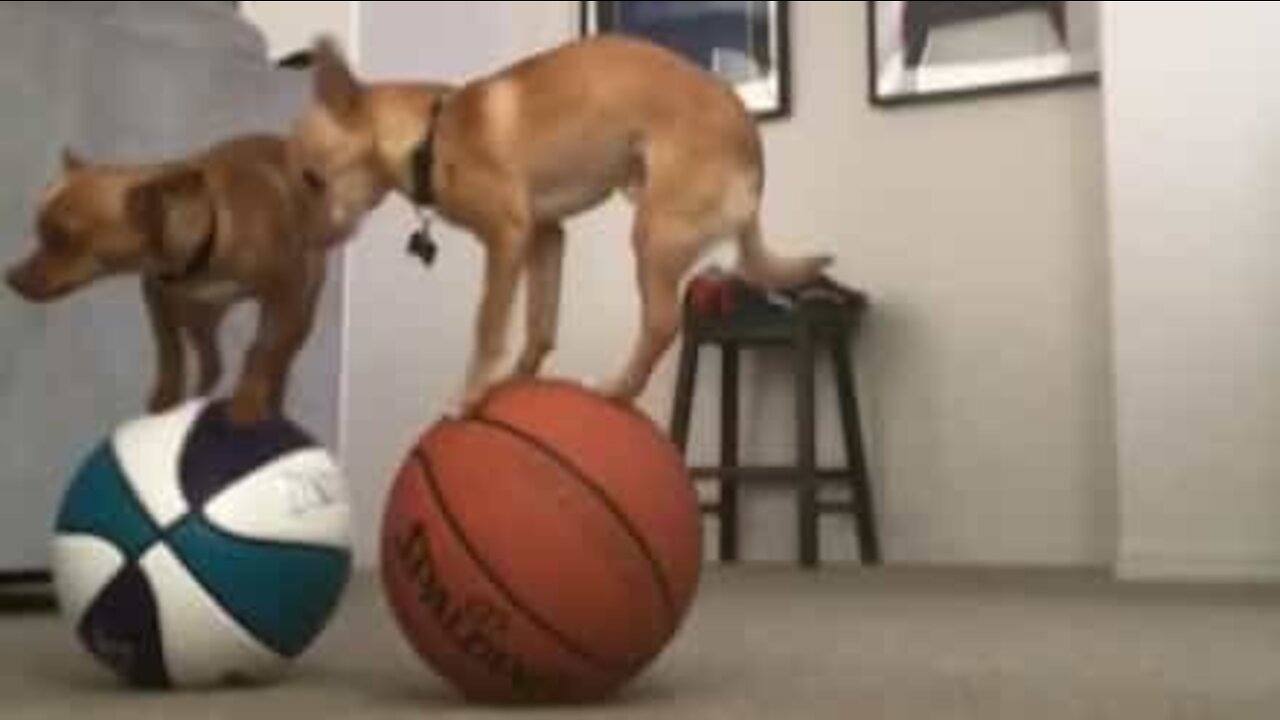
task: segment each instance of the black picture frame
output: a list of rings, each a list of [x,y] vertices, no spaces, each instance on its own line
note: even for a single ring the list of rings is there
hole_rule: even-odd
[[[757,120],[766,121],[787,118],[792,112],[790,25],[790,4],[789,0],[752,1],[742,2],[745,11],[740,14],[751,38],[744,43],[763,49],[763,54],[748,59],[766,68],[762,74],[738,82],[716,69],[711,62],[677,40],[681,33],[686,41],[691,36],[688,28],[673,28],[670,35],[663,37],[648,34],[642,29],[629,30],[619,25],[622,6],[629,3],[580,0],[579,32],[585,38],[599,33],[615,32],[634,35],[664,45],[688,57],[707,69],[720,74],[732,85]],[[672,22],[696,23],[713,21],[708,17],[698,18],[696,10],[700,2],[651,0],[647,3],[652,9],[677,7],[688,16]],[[717,15],[726,16],[725,7],[731,3],[716,2]],[[722,26],[707,29],[707,34],[725,32]],[[763,25],[750,18],[765,17]]]
[[[1054,2],[992,2],[985,0],[944,2],[869,0],[866,4],[867,50],[867,97],[870,104],[883,108],[975,98],[1016,94],[1057,88],[1091,86],[1099,83],[1097,36],[1098,1],[1058,0]],[[920,68],[934,20],[941,26],[958,24],[967,20],[985,20],[1002,13],[1043,12],[1049,16],[1049,24],[1062,44],[1062,50],[1041,56],[1032,55],[995,61],[1008,65],[1012,62],[1033,63],[1043,58],[1070,57],[1068,69],[1056,73],[1045,70],[1041,76],[1028,70],[1025,75],[1011,74],[1002,80],[995,71],[986,82],[938,82],[936,87],[916,88],[892,88],[886,78],[887,69],[884,57],[895,54],[880,43],[888,30],[881,25],[888,5],[904,8],[900,35],[902,47],[895,49],[902,54],[901,60],[895,57],[891,62],[903,62],[903,73],[924,71]],[[1092,32],[1089,44],[1073,49],[1070,45],[1067,12],[1077,13],[1089,12]],[[969,70],[980,70],[979,61],[965,64]]]

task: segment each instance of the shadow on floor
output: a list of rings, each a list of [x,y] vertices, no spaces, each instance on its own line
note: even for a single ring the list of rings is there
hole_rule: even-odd
[[[625,687],[618,695],[599,702],[577,705],[559,705],[477,704],[469,702],[445,684],[425,674],[420,682],[404,679],[388,678],[385,674],[354,677],[349,672],[342,677],[348,685],[362,687],[364,696],[381,708],[403,710],[439,711],[480,710],[501,714],[510,713],[544,713],[558,717],[574,714],[598,713],[602,709],[615,709],[660,708],[688,698],[688,693],[674,683],[659,679],[643,680]]]

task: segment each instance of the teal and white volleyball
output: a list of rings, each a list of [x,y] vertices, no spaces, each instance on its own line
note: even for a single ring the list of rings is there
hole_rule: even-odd
[[[239,428],[226,421],[224,403],[196,400],[164,413],[146,416],[123,424],[86,459],[66,492],[56,522],[52,567],[60,609],[89,653],[127,682],[144,687],[187,687],[274,680],[319,636],[338,605],[350,575],[350,512],[346,484],[332,456],[297,425],[284,418]]]

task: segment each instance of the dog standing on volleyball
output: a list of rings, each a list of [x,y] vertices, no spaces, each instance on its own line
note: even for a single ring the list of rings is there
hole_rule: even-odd
[[[303,181],[323,197],[335,225],[349,228],[393,191],[472,231],[486,251],[484,284],[462,404],[470,412],[493,383],[500,379],[513,300],[523,274],[528,278],[526,344],[515,366],[515,374],[534,375],[554,345],[557,329],[565,219],[600,204],[620,189],[636,204],[632,234],[642,312],[640,333],[623,367],[600,389],[611,398],[629,401],[643,391],[656,364],[675,339],[679,324],[679,288],[684,275],[716,238],[737,238],[745,277],[763,286],[802,284],[818,275],[830,258],[780,258],[770,253],[762,241],[759,213],[764,177],[761,142],[755,124],[737,95],[717,77],[673,53],[642,41],[603,36],[569,43],[458,87],[432,83],[361,83],[327,40],[318,44],[314,76],[316,101],[293,127],[293,144]]]

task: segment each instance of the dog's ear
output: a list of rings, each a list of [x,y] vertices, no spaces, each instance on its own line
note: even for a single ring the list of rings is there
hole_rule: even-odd
[[[68,146],[64,146],[61,153],[61,160],[64,173],[68,173],[85,168],[88,164],[81,156]]]
[[[211,191],[203,173],[192,167],[178,167],[139,184],[131,189],[126,196],[125,207],[128,221],[145,240],[147,252],[167,268],[180,269],[192,259],[215,228],[215,209]]]
[[[317,100],[340,121],[348,120],[357,113],[364,89],[351,71],[341,52],[332,38],[324,36],[317,41],[312,57],[314,65],[313,82],[313,91]]]

